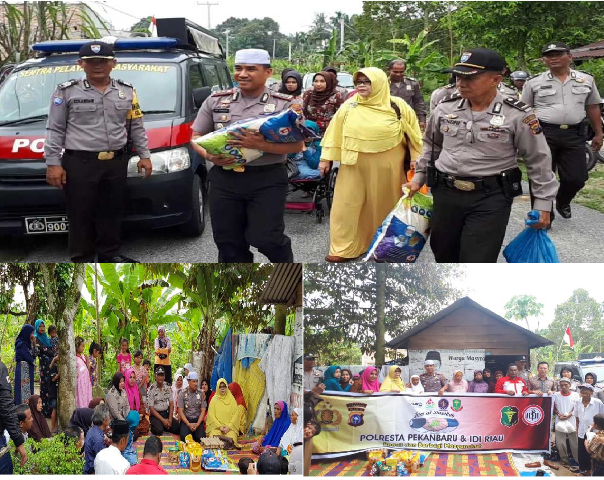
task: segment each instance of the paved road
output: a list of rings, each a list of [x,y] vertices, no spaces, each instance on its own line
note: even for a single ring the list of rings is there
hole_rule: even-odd
[[[217,262],[217,250],[213,242],[210,223],[208,214],[206,230],[200,238],[184,238],[174,229],[151,231],[131,232],[127,234],[124,242],[123,253],[142,262]],[[567,263],[604,263],[604,214],[578,205],[573,204],[573,216],[572,220],[556,219],[550,236],[556,244],[561,261]],[[286,215],[286,230],[292,241],[296,261],[306,263],[323,262],[329,246],[329,223],[327,217],[322,224],[317,224],[313,215],[288,211]],[[67,247],[67,239],[65,235],[58,234],[41,237],[0,238],[0,262],[68,262]],[[531,206],[527,195],[516,199],[504,243],[504,247],[524,228],[523,220]],[[420,257],[419,262],[435,262],[432,253],[428,247]],[[256,253],[255,261],[263,262],[268,261],[263,255]],[[506,262],[500,254],[499,262]]]

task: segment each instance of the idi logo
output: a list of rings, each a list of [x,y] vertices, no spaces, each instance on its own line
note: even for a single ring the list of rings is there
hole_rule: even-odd
[[[537,405],[530,405],[523,410],[522,415],[522,419],[524,423],[530,426],[535,426],[540,424],[543,420],[545,416],[543,409]]]

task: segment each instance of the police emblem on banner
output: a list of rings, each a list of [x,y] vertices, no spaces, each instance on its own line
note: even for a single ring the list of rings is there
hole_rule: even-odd
[[[364,424],[364,411],[368,404],[354,402],[356,403],[350,403],[346,405],[349,411],[349,418],[348,425],[354,427],[358,427]]]
[[[501,416],[500,421],[502,425],[507,427],[511,427],[518,424],[519,418],[519,409],[514,406],[507,406],[501,409]]]
[[[342,414],[338,411],[328,402],[321,408],[316,410],[316,417],[319,422],[324,425],[333,426],[339,425],[342,421]]]
[[[454,399],[452,403],[451,409],[456,412],[462,411],[463,407],[461,404],[461,400],[459,399]]]
[[[96,44],[95,45],[91,45],[91,51],[96,54],[98,54],[100,52],[101,48],[101,46]]]

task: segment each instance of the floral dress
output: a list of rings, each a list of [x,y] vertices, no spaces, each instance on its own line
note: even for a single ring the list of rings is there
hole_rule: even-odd
[[[37,353],[40,369],[40,396],[42,400],[43,408],[42,412],[45,417],[50,417],[53,409],[57,407],[56,396],[56,390],[52,396],[53,390],[52,379],[54,375],[50,367],[51,362],[55,356],[54,350],[51,342],[51,347],[47,347],[41,343],[38,347]]]
[[[312,106],[310,102],[312,90],[307,90],[303,95],[304,113],[305,119],[315,121],[319,127],[319,133],[322,138],[331,120],[341,105],[344,101],[340,93],[336,92],[328,98],[324,104],[316,106]]]
[[[97,359],[93,357],[90,357],[89,360],[91,385],[93,389],[99,386],[98,382],[97,369]]]

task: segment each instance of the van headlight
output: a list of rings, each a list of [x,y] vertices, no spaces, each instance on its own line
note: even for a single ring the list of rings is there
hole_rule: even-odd
[[[177,172],[185,170],[191,166],[190,157],[188,149],[183,147],[174,149],[151,153],[151,159],[153,170],[152,175],[164,174]],[[127,176],[130,177],[139,177],[137,164],[141,158],[137,155],[131,158],[129,162]]]

